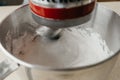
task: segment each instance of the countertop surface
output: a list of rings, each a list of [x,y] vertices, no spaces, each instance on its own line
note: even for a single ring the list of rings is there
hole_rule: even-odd
[[[8,15],[16,9],[20,7],[22,5],[18,6],[12,6],[0,7],[0,22]],[[111,74],[108,79],[109,80],[120,80],[120,56],[115,66],[114,67],[114,68],[111,73]],[[111,9],[117,13],[120,14],[120,1],[116,2],[103,2],[98,4],[103,4],[104,5],[110,9]],[[21,80],[19,75],[17,75],[18,73],[22,75],[24,78],[24,80],[28,80],[24,74],[24,73],[20,71],[25,69],[21,67],[22,68],[20,68],[16,71],[14,72],[5,79],[6,80]],[[0,53],[0,59],[3,58],[3,57]]]

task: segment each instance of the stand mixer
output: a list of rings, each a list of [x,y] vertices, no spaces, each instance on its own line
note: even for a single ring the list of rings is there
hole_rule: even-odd
[[[34,2],[36,1],[30,1],[31,12],[28,5],[23,6],[15,11],[4,19],[0,26],[0,47],[2,54],[7,59],[0,61],[0,80],[2,80],[12,72],[19,68],[18,67],[24,68],[19,72],[23,74],[16,73],[19,79],[36,80],[107,80],[108,77],[118,58],[118,55],[120,51],[120,15],[105,7],[99,4],[98,4],[93,12],[95,1],[86,0],[80,1],[76,1],[68,0],[70,1],[62,0],[52,0],[43,1]],[[60,38],[54,40],[49,38],[54,35],[46,34],[50,36],[47,37],[43,34],[49,32],[49,31],[54,34],[57,30],[57,35],[60,34]],[[48,2],[51,3],[48,8]],[[32,16],[30,15],[32,10]],[[42,2],[45,4],[40,4]],[[93,15],[91,16],[91,11]],[[57,1],[62,2],[58,3]],[[86,23],[82,25],[82,23]],[[90,21],[87,23],[85,22]]]
[[[59,33],[61,31],[60,28],[65,28],[78,25],[85,23],[90,20],[91,16],[91,12],[93,11],[95,4],[95,0],[30,0],[30,6],[32,13],[33,19],[38,23],[45,26],[49,27],[49,28],[53,31],[49,32],[55,35]]]

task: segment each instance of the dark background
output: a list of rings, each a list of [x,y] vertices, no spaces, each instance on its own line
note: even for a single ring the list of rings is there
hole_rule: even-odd
[[[11,5],[19,5],[23,3],[23,0],[0,0],[0,6],[4,6]]]

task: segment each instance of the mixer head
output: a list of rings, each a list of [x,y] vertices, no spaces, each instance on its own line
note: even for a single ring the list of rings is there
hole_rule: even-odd
[[[49,27],[58,29],[59,28],[63,28],[79,25],[84,23],[90,20],[91,16],[91,12],[93,11],[95,4],[95,0],[30,0],[30,6],[32,13],[33,19],[38,23],[42,25],[47,26]]]

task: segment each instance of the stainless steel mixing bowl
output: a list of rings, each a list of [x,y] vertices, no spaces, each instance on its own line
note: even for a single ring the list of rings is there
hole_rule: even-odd
[[[26,70],[25,74],[29,80],[106,80],[106,79],[115,63],[117,59],[119,51],[120,51],[120,16],[114,12],[108,9],[103,6],[99,5],[97,5],[95,10],[94,10],[92,18],[88,23],[82,25],[80,26],[91,27],[95,30],[94,31],[99,33],[106,42],[110,50],[111,50],[115,53],[114,54],[113,56],[106,59],[101,62],[97,63],[92,64],[94,65],[83,66],[85,67],[70,68],[66,68],[58,69],[43,67],[39,65],[40,66],[33,65],[25,62],[19,59],[12,55],[12,47],[11,45],[11,50],[8,50],[7,47],[8,46],[6,43],[10,43],[9,45],[16,44],[12,42],[13,40],[18,38],[26,32],[30,34],[28,35],[32,35],[34,32],[40,25],[37,24],[32,18],[28,5],[27,5],[18,9],[8,16],[0,25],[0,41],[1,43],[0,48],[3,55],[7,56],[7,62],[6,60],[0,63],[0,79],[3,79],[17,68],[20,66],[23,66]],[[21,80],[24,80],[24,77],[21,76]],[[24,44],[24,39],[23,42]]]

